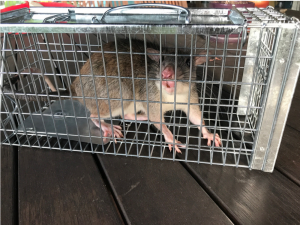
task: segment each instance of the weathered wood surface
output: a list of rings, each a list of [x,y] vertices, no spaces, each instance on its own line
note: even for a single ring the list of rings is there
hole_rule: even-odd
[[[240,168],[216,166],[204,165],[199,165],[190,163],[188,165],[192,172],[196,177],[196,179],[201,180],[213,194],[218,198],[222,205],[226,206],[237,220],[242,224],[300,224],[300,188],[286,177],[277,171],[275,170],[272,174],[268,173]]]
[[[298,80],[296,89],[294,94],[294,98],[296,98],[300,99],[300,80],[298,76]]]
[[[10,146],[0,146],[1,150],[1,224],[6,225],[16,224],[18,222],[17,205],[18,200],[17,187],[17,170],[16,157],[15,159],[16,153],[16,149]]]
[[[16,159],[17,155],[17,147],[15,147],[0,145],[1,153],[1,199],[1,224],[11,225],[12,224],[16,224],[18,220],[17,204],[18,200],[17,187],[17,163]],[[4,62],[5,68],[12,72],[16,71],[15,69],[15,65],[13,61],[13,57],[10,52],[6,53],[6,57]],[[2,102],[1,111],[3,112],[4,108],[3,104],[4,102],[11,112],[13,107],[10,101],[6,99],[1,96]],[[0,122],[5,120],[9,116],[5,113],[1,113]],[[1,142],[6,138],[3,132],[1,132],[0,141]],[[10,43],[11,45],[15,46],[15,41],[11,38]],[[5,129],[11,129],[11,125],[7,125]],[[6,42],[6,48],[9,48],[8,42]],[[6,135],[11,135],[8,131]],[[5,73],[4,78],[7,77]],[[1,123],[1,127],[4,125]]]
[[[300,186],[300,143],[299,139],[300,135],[300,132],[288,126],[286,126],[283,136],[279,152],[277,161],[275,167],[278,170],[288,177]]]
[[[233,223],[248,224],[300,224],[300,203],[299,173],[300,169],[299,140],[300,129],[299,114],[300,89],[297,87],[295,94],[274,173],[271,174],[239,168],[190,164],[185,168],[178,162],[142,159],[138,159],[131,157],[97,156],[100,161],[111,187],[117,196],[118,203],[123,208],[128,223],[137,224],[229,224]],[[1,189],[2,195],[1,220],[2,224],[14,224],[18,222],[22,224],[121,224],[125,222],[121,217],[106,182],[104,181],[98,165],[90,154],[84,154],[24,148],[20,148],[18,155],[14,154],[10,147],[1,146]],[[85,43],[85,36],[74,36],[76,43]],[[77,73],[73,62],[68,62],[71,74]],[[45,61],[46,70],[52,71],[49,61]],[[87,58],[84,54],[78,53],[79,59],[83,61]],[[70,39],[64,35],[64,43],[69,45]],[[55,59],[62,58],[61,54],[54,57]],[[67,58],[74,59],[68,52]],[[21,68],[19,56],[17,65]],[[56,35],[53,40],[58,43]],[[66,50],[72,50],[66,45]],[[24,41],[28,41],[25,34]],[[63,67],[62,61],[59,66]],[[51,51],[55,49],[50,46]]]
[[[294,97],[292,101],[292,103],[289,114],[287,121],[287,125],[288,125],[297,130],[300,131],[300,120],[299,116],[300,108],[300,97],[297,96],[300,95],[298,92],[300,92],[300,85],[297,85],[296,91]],[[298,83],[299,84],[299,81]]]
[[[295,92],[293,101],[290,110],[287,122],[283,136],[276,164],[276,168],[285,175],[300,186],[300,143],[299,139],[300,133],[300,122],[299,113],[300,107],[299,109],[300,103],[300,80],[298,80],[297,86]]]
[[[119,198],[123,205],[129,219],[132,224],[231,224],[231,222],[221,210],[181,165],[180,162],[164,161],[153,159],[139,159],[132,157],[117,157],[106,155],[107,156],[98,155],[103,164],[106,171],[116,191]]]
[[[117,211],[112,198],[107,190],[97,167],[91,154],[71,153],[70,152],[32,149],[23,147],[19,149],[19,220],[20,224],[113,224],[121,224],[123,223]]]

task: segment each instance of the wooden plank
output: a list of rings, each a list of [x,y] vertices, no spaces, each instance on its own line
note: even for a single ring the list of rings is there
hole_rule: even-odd
[[[300,121],[299,117],[300,105],[300,98],[294,97],[292,101],[292,103],[288,117],[287,121],[287,125],[288,125],[297,130],[300,131]]]
[[[300,173],[299,175],[300,167],[300,139],[299,141],[300,132],[288,126],[286,126],[283,136],[275,168],[288,177],[300,186]]]
[[[33,149],[22,147],[19,151],[19,216],[20,224],[122,224],[122,222],[111,197],[104,184],[94,160],[91,154],[83,154],[72,152]]]
[[[300,121],[299,116],[300,104],[300,79],[298,79],[297,85],[295,91],[291,106],[289,114],[287,121],[287,125],[292,126],[290,127],[297,129],[299,132],[300,130]]]
[[[191,163],[186,166],[199,182],[203,182],[207,188],[220,202],[241,224],[299,224],[300,222],[300,207],[299,203],[300,199],[300,190],[298,186],[276,170],[272,174],[259,171],[231,167],[213,166],[201,164],[198,165]]]
[[[113,185],[131,223],[134,224],[231,224],[231,222],[188,173],[178,162],[163,161],[155,159],[139,159],[131,157],[109,156],[98,155],[110,180]]]
[[[17,183],[17,147],[13,147],[5,145],[0,145],[1,157],[1,207],[1,224],[7,224],[5,225],[15,224],[18,222],[17,211],[18,206]],[[8,111],[12,111],[13,107],[10,101],[1,96],[2,100],[1,110],[1,114],[0,118],[2,122],[9,117],[8,113],[2,113]],[[5,62],[8,72],[15,72],[15,65],[13,61],[13,57],[10,52],[6,53]],[[2,123],[0,125],[2,129],[12,129],[11,123],[6,124],[6,126]],[[6,138],[4,132],[1,131],[0,144]],[[10,44],[15,47],[15,43],[14,39],[10,38]],[[5,101],[8,108],[4,108],[4,99]],[[13,132],[6,132],[7,135],[9,135]],[[6,47],[9,48],[8,41]],[[4,79],[8,78],[4,74]],[[13,142],[16,139],[12,139]]]
[[[15,156],[16,156],[16,152],[17,148],[15,147],[0,145],[1,151],[1,207],[1,223],[6,225],[15,224],[18,222],[17,213],[17,204],[18,200],[17,189],[17,180],[15,175],[17,174],[16,168],[17,164]]]
[[[291,17],[295,17],[299,19],[300,19],[300,12],[296,10],[286,9],[288,10],[284,13],[288,16]]]
[[[300,99],[300,79],[298,78],[297,86],[295,91],[294,96],[295,97]]]

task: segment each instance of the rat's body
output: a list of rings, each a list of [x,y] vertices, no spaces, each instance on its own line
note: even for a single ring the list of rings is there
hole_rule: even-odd
[[[124,116],[125,119],[138,120],[149,120],[157,123],[153,124],[160,130],[160,121],[164,122],[164,115],[167,111],[174,110],[174,104],[166,104],[166,102],[174,102],[175,80],[175,56],[162,56],[162,63],[161,67],[162,79],[170,79],[170,81],[161,81],[148,79],[148,89],[146,83],[146,79],[131,79],[121,78],[121,86],[118,78],[109,78],[109,76],[118,76],[132,78],[146,78],[145,61],[145,54],[118,54],[118,60],[115,53],[104,53],[105,69],[103,63],[102,53],[97,53],[92,55],[90,60],[87,61],[80,71],[81,75],[104,75],[106,71],[107,80],[103,77],[77,77],[71,87],[72,92],[77,96],[82,96],[82,89],[85,97],[102,98],[119,99],[123,98],[123,106],[121,100],[109,100],[97,99],[78,99],[91,111],[91,117],[94,117],[93,122],[104,131],[104,136],[111,135],[113,132],[115,137],[123,137],[119,126],[114,126],[112,133],[111,126],[103,121],[99,122],[98,118],[107,118],[119,116]],[[176,102],[185,104],[176,104],[176,110],[181,110],[187,113],[189,110],[189,118],[191,122],[199,126],[200,130],[201,116],[199,106],[195,105],[191,105],[188,111],[189,93],[189,88],[191,88],[190,95],[190,103],[198,104],[198,96],[195,83],[178,81],[176,84]],[[177,56],[177,80],[187,80],[196,78],[195,65],[206,62],[206,57],[196,57],[192,66],[192,72],[190,75],[190,57]],[[148,53],[160,54],[154,47],[147,43],[147,66],[148,78],[160,78],[160,59],[159,55],[152,55]],[[130,47],[129,40],[117,40],[117,52],[130,52]],[[133,53],[145,53],[144,43],[133,39],[131,45]],[[162,123],[162,131],[167,142],[173,142],[173,135],[166,126]],[[214,136],[202,125],[202,133],[204,137],[208,139],[209,146]],[[116,51],[114,42],[103,45],[103,51]],[[215,142],[216,146],[221,146],[220,136],[216,135]],[[176,53],[166,49],[163,53]],[[181,152],[176,144],[175,151]],[[138,100],[150,101],[150,103],[144,102]],[[131,62],[133,62],[133,70],[131,67]],[[142,114],[136,115],[140,110]],[[133,91],[133,84],[135,90]],[[152,103],[154,101],[158,103]]]
[[[181,110],[189,114],[189,118],[192,123],[198,125],[200,130],[201,122],[201,112],[198,105],[191,105],[188,111],[188,102],[198,104],[198,98],[197,89],[194,82],[184,82],[179,80],[195,80],[196,77],[195,66],[206,62],[206,57],[196,57],[190,62],[190,56],[177,56],[177,69],[175,69],[175,56],[164,56],[165,53],[174,54],[175,51],[163,49],[162,54],[162,60],[160,66],[160,56],[155,54],[159,54],[158,48],[147,42],[147,77],[146,74],[146,62],[144,54],[128,54],[131,50],[134,53],[145,53],[144,41],[131,40],[131,47],[128,39],[117,41],[117,53],[104,53],[104,57],[105,65],[103,61],[102,53],[94,53],[91,57],[83,66],[80,71],[81,76],[77,77],[71,85],[71,91],[73,96],[82,97],[77,99],[91,112],[92,120],[96,126],[101,127],[105,136],[111,136],[112,134],[117,138],[123,137],[120,126],[113,125],[113,130],[111,124],[106,123],[101,119],[119,116],[124,116],[125,119],[136,120],[149,120],[154,123],[157,129],[162,129],[166,142],[173,143],[173,135],[165,124],[161,126],[160,122],[164,122],[164,115],[167,111],[174,110],[175,77],[176,79],[176,102],[185,104],[176,104],[176,110]],[[204,138],[208,139],[208,146],[215,137],[203,126],[202,126],[202,133]],[[116,52],[115,42],[111,42],[103,45],[103,49],[98,50]],[[220,147],[221,141],[217,133],[215,139],[215,145]],[[175,151],[180,152],[178,145],[174,145]],[[90,74],[96,75],[107,76],[105,77],[95,77]],[[109,76],[122,77],[129,77],[127,78],[112,78]],[[162,79],[165,81],[155,80],[150,78]],[[108,98],[109,96],[110,101],[103,99],[98,98]],[[145,79],[136,79],[133,81],[132,77]],[[170,151],[173,144],[169,144]],[[190,93],[190,100],[189,97],[189,88],[191,88]],[[176,139],[174,143],[180,143]],[[148,87],[146,84],[146,79],[148,82]],[[165,102],[169,102],[174,104],[168,104]],[[140,114],[135,114],[138,112],[143,112]],[[113,99],[122,99],[123,101]],[[181,55],[183,52],[178,51]],[[120,52],[128,52],[126,54]],[[204,119],[202,123],[204,126]]]

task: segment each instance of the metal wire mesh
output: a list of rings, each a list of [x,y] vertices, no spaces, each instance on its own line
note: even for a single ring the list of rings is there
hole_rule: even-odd
[[[169,34],[151,34],[81,33],[77,34],[71,33],[4,33],[1,39],[2,78],[10,89],[15,91],[11,94],[1,93],[1,126],[2,144],[74,151],[121,155],[223,165],[243,167],[250,167],[261,124],[261,118],[264,111],[271,75],[279,28],[258,26],[255,22],[287,22],[286,18],[273,10],[251,9],[244,8],[239,10],[248,19],[248,23],[258,27],[259,35],[257,44],[259,50],[249,55],[250,47],[242,43],[245,33],[217,35]],[[149,58],[147,47],[150,42],[156,44],[160,64],[167,57],[174,57],[175,75],[181,63],[180,58],[205,57],[204,63],[198,65],[193,78],[192,63],[188,65],[190,70],[187,77],[175,79],[175,93],[180,83],[187,83],[189,87],[186,101],[182,102],[179,94],[167,98],[163,96],[162,78],[150,76],[148,68]],[[100,116],[101,107],[97,106],[98,120],[104,119],[112,127],[116,125],[120,126],[124,138],[105,137],[103,132],[91,122],[91,112],[84,106],[90,101],[98,102],[107,100],[110,114],[106,119]],[[90,79],[90,88],[94,95],[86,95],[83,90],[80,96],[71,95],[67,98],[62,93],[70,88],[77,77],[82,88],[85,84],[83,79]],[[160,121],[140,121],[136,118],[143,113],[151,116],[149,104],[159,104],[157,114],[163,114],[163,105],[167,105],[170,109]],[[164,125],[173,133],[173,140],[168,144],[179,145],[176,140],[186,145],[179,157],[173,149],[171,153],[161,131]],[[114,105],[117,100],[122,105],[132,102],[135,120],[126,119],[126,113],[123,106],[116,115]],[[104,70],[100,73],[95,71],[95,66],[88,62],[95,54],[102,56],[103,61],[98,63],[104,65]],[[140,77],[135,74],[136,65],[135,56],[144,56],[145,70]],[[107,67],[112,66],[104,59],[109,55],[115,57],[117,64],[117,73],[106,75]],[[98,78],[106,80],[106,96],[97,96],[96,83]],[[132,88],[133,97],[129,99],[123,97],[125,91],[121,84],[125,80],[131,80]],[[191,110],[194,106],[199,108],[201,121],[196,125],[191,122]],[[201,134],[202,127],[206,127],[214,136],[211,147],[207,145],[207,141]],[[151,80],[160,82],[160,87],[154,102],[149,90],[152,86]],[[119,51],[119,39],[128,39],[129,51]],[[135,51],[132,46],[138,39],[144,43],[143,51]],[[139,98],[140,85],[146,88],[146,98]],[[125,66],[119,62],[124,55],[129,55],[130,59]],[[80,70],[86,63],[90,69],[90,74],[83,74]],[[118,82],[119,90],[108,89],[111,82]],[[223,146],[215,146],[217,133],[220,137]],[[106,43],[114,43],[114,49],[109,50],[105,49]],[[253,63],[251,73],[247,73],[246,69],[252,59]],[[124,66],[130,68],[130,74],[123,75]],[[197,97],[197,102],[190,102],[195,93]],[[119,93],[116,99],[110,93],[115,91]],[[144,112],[140,112],[138,106],[144,104]],[[11,81],[13,77],[20,79],[16,84]],[[166,53],[164,49],[173,49],[172,53]],[[17,96],[23,96],[22,100]]]

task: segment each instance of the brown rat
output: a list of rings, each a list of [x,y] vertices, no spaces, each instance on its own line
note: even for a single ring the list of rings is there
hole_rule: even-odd
[[[173,135],[164,123],[161,127],[160,122],[164,122],[164,115],[167,111],[174,110],[174,104],[168,104],[164,102],[174,102],[175,84],[176,82],[176,102],[185,104],[176,104],[176,110],[183,110],[186,114],[189,110],[189,120],[198,127],[200,131],[201,113],[199,106],[194,104],[198,104],[198,96],[195,82],[188,83],[191,75],[191,81],[196,80],[196,66],[206,62],[206,57],[195,56],[191,61],[191,56],[179,56],[185,52],[178,50],[177,63],[177,67],[175,70],[175,51],[170,49],[163,49],[162,54],[162,60],[160,64],[159,48],[147,42],[147,64],[145,58],[145,48],[144,41],[132,40],[130,49],[129,39],[119,39],[117,42],[117,55],[115,42],[106,43],[100,51],[105,51],[103,60],[102,53],[94,53],[91,57],[83,66],[80,71],[80,76],[75,79],[71,85],[70,89],[73,96],[82,97],[77,99],[88,108],[91,114],[90,116],[95,125],[101,128],[105,136],[111,136],[112,134],[117,138],[123,137],[120,126],[107,124],[101,119],[125,115],[123,119],[138,120],[148,120],[152,121],[157,129],[161,130],[164,135],[166,142],[173,143]],[[210,146],[214,136],[207,129],[203,119],[201,131],[204,138],[208,140],[207,144]],[[221,141],[218,134],[215,135],[215,146],[221,146]],[[176,152],[180,152],[179,146],[184,147],[184,145],[174,145]],[[145,65],[147,65],[148,84],[148,89],[146,83],[146,72]],[[90,75],[106,75],[106,77],[97,77]],[[124,77],[126,78],[120,78],[121,84],[116,76]],[[188,111],[188,102],[192,103]],[[169,149],[172,150],[172,144],[169,144]],[[132,80],[132,76],[135,78],[145,78]],[[147,90],[149,103],[147,105]],[[114,100],[123,98],[123,106],[121,100]],[[189,100],[189,87],[191,88]],[[175,139],[175,144],[180,142]],[[135,114],[140,111],[143,114]],[[133,99],[137,100],[135,105]],[[128,54],[132,50],[133,54]],[[110,101],[107,100],[109,95]]]
[[[81,75],[85,74],[104,75],[106,71],[109,96],[110,99],[123,99],[123,108],[120,100],[110,100],[110,106],[108,100],[98,99],[85,99],[85,105],[90,110],[92,119],[96,126],[100,127],[100,123],[105,136],[114,134],[115,137],[119,138],[123,137],[120,126],[114,126],[112,131],[110,124],[98,120],[98,112],[101,119],[123,115],[122,110],[123,109],[125,119],[138,120],[149,120],[155,123],[155,127],[160,130],[160,121],[164,122],[164,115],[167,111],[174,110],[174,104],[170,104],[162,103],[162,110],[160,110],[160,92],[162,102],[174,102],[175,80],[175,56],[162,56],[162,62],[160,65],[160,55],[154,55],[160,53],[155,47],[147,42],[147,51],[148,91],[145,79],[131,79],[121,78],[121,85],[122,97],[120,91],[119,78],[109,78],[109,76],[118,76],[132,78],[132,72],[134,78],[146,78],[145,61],[145,54],[122,54],[119,52],[130,52],[130,48],[129,39],[117,41],[118,58],[120,71],[118,73],[117,58],[115,53],[104,53],[105,65],[104,67],[102,53],[96,53],[92,55],[90,60],[87,61],[80,71]],[[189,85],[191,89],[190,96],[190,103],[198,104],[198,96],[195,83],[186,82],[190,79],[190,67],[192,68],[191,75],[192,80],[196,80],[196,66],[202,64],[206,61],[206,57],[193,57],[193,62],[190,62],[190,56],[177,56],[176,99],[176,103],[188,103]],[[82,96],[82,88],[85,97],[95,97],[93,81],[95,84],[97,98],[107,98],[108,96],[105,77],[100,77],[85,76],[76,78],[71,87],[72,92],[77,96]],[[198,125],[200,130],[201,112],[198,105],[190,105],[189,114],[189,118],[192,123]],[[136,40],[131,40],[132,52],[137,53],[145,53],[144,42]],[[173,136],[167,126],[162,123],[162,129],[166,142],[173,142]],[[203,125],[205,125],[203,120],[201,129],[204,138],[208,140],[210,146],[214,136]],[[111,42],[103,46],[103,50],[115,52],[115,43]],[[187,104],[176,104],[176,110],[181,110],[187,113],[188,109]],[[217,133],[215,139],[215,145],[220,147],[221,141]],[[164,49],[162,53],[174,54],[174,51]],[[164,79],[160,85],[160,80],[154,80],[150,78],[160,78]],[[176,152],[180,152],[179,147],[175,145]],[[140,101],[147,101],[147,90],[149,103]],[[83,98],[78,100],[84,104]],[[136,104],[134,105],[134,92],[135,96]],[[169,144],[170,151],[173,144]],[[136,115],[140,110],[142,114]],[[124,101],[126,99],[131,99],[131,101]],[[176,139],[174,143],[180,143]],[[185,82],[177,80],[187,80]],[[133,61],[133,69],[131,64]],[[133,92],[133,84],[135,91]],[[149,110],[149,115],[146,114]],[[181,54],[184,52],[177,52]]]

